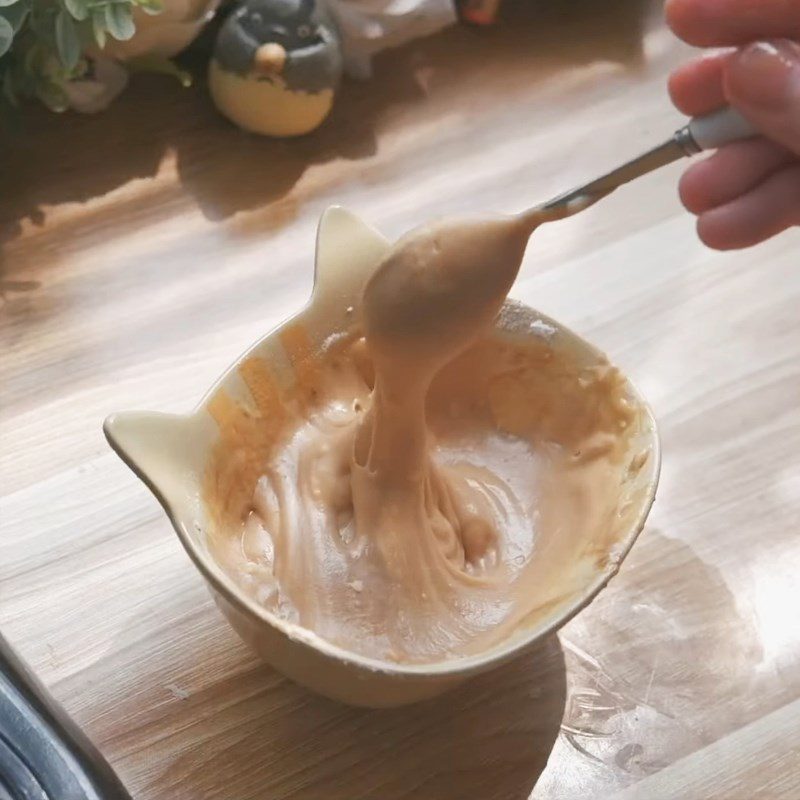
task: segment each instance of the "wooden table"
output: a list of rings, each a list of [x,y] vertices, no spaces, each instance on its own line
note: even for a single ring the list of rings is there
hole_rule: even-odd
[[[703,248],[676,197],[677,165],[632,185],[584,214],[537,233],[514,293],[604,348],[641,386],[660,419],[664,450],[662,486],[649,524],[618,576],[591,607],[533,653],[432,703],[391,711],[352,710],[311,695],[256,661],[221,618],[154,499],[107,447],[100,430],[104,415],[123,408],[187,411],[238,352],[307,299],[316,220],[327,204],[344,203],[393,236],[440,212],[519,209],[598,173],[664,137],[680,122],[664,94],[665,75],[686,55],[647,2],[541,2],[509,7],[505,25],[483,32],[460,28],[379,59],[372,83],[345,85],[330,123],[303,142],[273,142],[242,135],[216,116],[201,86],[186,91],[164,79],[138,78],[109,112],[93,118],[32,112],[24,136],[4,144],[0,227],[4,244],[0,329],[2,423],[0,533],[0,628],[105,754],[138,800],[271,800],[275,798],[467,798],[744,800],[800,797],[800,456],[800,239],[796,230],[752,251],[722,255]]]

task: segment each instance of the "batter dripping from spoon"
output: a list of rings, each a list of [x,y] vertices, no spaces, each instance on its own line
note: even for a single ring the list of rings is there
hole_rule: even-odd
[[[590,517],[609,513],[617,499],[604,495],[615,438],[632,421],[616,371],[592,376],[569,374],[567,382],[578,393],[591,383],[602,401],[562,419],[556,393],[566,391],[561,366],[555,383],[546,364],[533,373],[517,347],[496,345],[492,351],[480,349],[516,277],[531,233],[539,224],[568,213],[562,210],[511,217],[445,221],[421,228],[396,242],[366,285],[361,310],[363,337],[338,343],[319,361],[311,407],[289,403],[282,429],[274,434],[266,467],[254,491],[250,513],[238,538],[220,536],[214,554],[239,583],[270,609],[332,641],[371,656],[400,661],[428,661],[477,651],[506,635],[530,609],[531,558],[537,529],[574,528]],[[539,435],[515,422],[521,416],[509,397],[541,407],[540,429],[558,435],[559,442],[534,441]],[[563,449],[572,442],[611,441],[587,460]]]

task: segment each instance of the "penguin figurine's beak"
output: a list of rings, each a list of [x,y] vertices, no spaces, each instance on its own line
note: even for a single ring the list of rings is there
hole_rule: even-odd
[[[254,72],[264,75],[278,74],[283,70],[287,57],[287,53],[284,47],[277,43],[271,42],[259,46],[255,53],[254,62]]]

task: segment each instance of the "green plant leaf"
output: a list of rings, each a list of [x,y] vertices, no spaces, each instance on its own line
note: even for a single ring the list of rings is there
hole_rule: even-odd
[[[0,7],[6,7],[11,6],[20,1],[18,0],[0,0]]]
[[[40,100],[52,111],[61,112],[67,109],[69,105],[69,100],[63,89],[59,86],[51,82],[43,81],[37,85],[36,93]]]
[[[120,41],[124,41],[130,39],[135,32],[135,27],[130,6],[120,3],[113,3],[106,6],[104,10],[105,14],[105,25],[108,32],[116,39]]]
[[[93,27],[91,18],[86,19],[77,23],[76,28],[77,30],[82,52],[95,45],[95,41]]]
[[[77,64],[81,53],[79,38],[73,21],[66,9],[62,9],[57,16],[55,26],[56,42],[59,56],[62,63],[66,70],[71,72]]]
[[[89,9],[86,0],[63,0],[65,7],[73,18],[79,21],[86,20],[89,14]]]
[[[160,14],[163,10],[163,3],[159,0],[136,0],[137,7],[142,9],[143,12],[149,15],[155,15]]]
[[[6,19],[11,25],[15,34],[19,33],[30,11],[30,7],[27,2],[20,0],[12,6],[0,7],[0,16]]]
[[[94,39],[98,47],[102,50],[105,46],[106,41],[105,18],[104,9],[98,9],[92,13],[92,23]]]
[[[53,7],[37,3],[32,9],[28,24],[38,40],[49,45],[54,49],[55,45],[54,36],[55,9]]]
[[[3,75],[2,89],[3,95],[9,104],[13,106],[18,106],[18,102],[14,85],[12,73],[10,69],[6,69]]]
[[[23,70],[26,75],[33,76],[37,74],[40,58],[40,48],[37,43],[34,43],[24,51],[23,62]]]
[[[14,37],[14,30],[11,24],[4,17],[0,17],[0,56],[4,55],[10,48]]]

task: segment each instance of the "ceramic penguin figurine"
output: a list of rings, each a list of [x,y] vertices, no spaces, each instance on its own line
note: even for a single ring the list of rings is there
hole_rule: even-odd
[[[330,111],[342,71],[342,60],[338,34],[328,15],[316,0],[241,0],[219,31],[209,69],[209,85],[212,98],[218,109],[241,128],[261,134],[280,137],[298,136],[309,132],[321,124]]]

